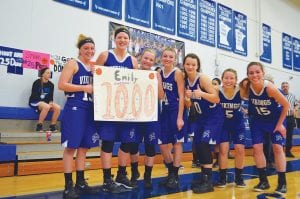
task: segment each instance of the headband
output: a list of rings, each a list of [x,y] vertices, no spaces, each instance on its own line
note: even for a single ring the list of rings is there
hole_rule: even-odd
[[[78,44],[77,46],[79,50],[84,44],[89,43],[95,44],[93,40],[91,38],[88,38],[81,40]]]
[[[115,32],[114,37],[116,37],[118,33],[119,34],[121,32],[122,32],[126,33],[129,37],[130,39],[130,34],[128,29],[123,27],[116,29]]]

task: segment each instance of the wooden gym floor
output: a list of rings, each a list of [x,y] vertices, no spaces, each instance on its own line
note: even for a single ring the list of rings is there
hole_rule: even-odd
[[[159,185],[159,183],[166,174],[167,170],[163,164],[156,164],[153,170],[153,180],[154,188],[151,190],[144,190],[142,179],[139,180],[138,188],[133,191],[120,194],[109,194],[99,191],[98,195],[81,195],[81,199],[90,199],[119,198],[123,199],[146,198],[161,198],[165,199],[194,198],[200,198],[211,199],[216,198],[225,199],[251,199],[256,198],[260,199],[265,198],[275,198],[300,199],[300,148],[296,146],[293,152],[296,156],[296,158],[287,158],[287,174],[288,190],[287,194],[283,197],[271,194],[275,190],[277,183],[276,171],[273,169],[268,169],[269,180],[271,187],[267,192],[263,193],[253,192],[252,190],[253,186],[257,184],[258,180],[257,172],[253,166],[254,164],[252,156],[246,156],[246,166],[244,170],[244,177],[247,187],[245,188],[235,188],[233,183],[234,171],[233,160],[230,160],[229,164],[231,169],[228,170],[228,179],[230,183],[224,188],[215,188],[214,192],[203,194],[193,194],[191,190],[191,181],[199,177],[199,168],[191,168],[191,161],[183,162],[184,168],[180,170],[180,187],[176,190],[169,190]],[[51,199],[62,198],[62,192],[64,184],[63,173],[55,173],[51,174],[45,174],[9,177],[4,177],[0,178],[0,198],[33,199]],[[93,186],[100,187],[102,183],[102,171],[98,169],[94,170],[88,170],[85,175],[89,184]],[[144,167],[140,165],[139,169],[142,177]],[[213,172],[214,182],[217,178],[217,173]],[[112,173],[116,174],[116,169],[112,169]],[[126,171],[131,171],[128,167]],[[76,177],[73,174],[73,179]]]

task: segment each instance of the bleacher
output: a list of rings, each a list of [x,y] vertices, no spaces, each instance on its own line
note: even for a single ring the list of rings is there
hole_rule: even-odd
[[[45,161],[62,160],[63,148],[60,143],[61,133],[52,133],[51,139],[50,143],[46,138],[46,133],[35,132],[35,126],[39,115],[34,110],[30,108],[4,107],[0,107],[0,176],[22,175],[22,172],[26,174],[26,171],[20,170],[20,163],[29,162],[44,162],[47,164],[49,163]],[[94,148],[88,151],[87,158],[99,158],[99,148]],[[296,145],[300,145],[300,129],[295,129],[293,144]],[[183,144],[183,151],[187,153],[192,151],[191,141]],[[251,148],[251,140],[249,130],[246,136],[246,148]],[[116,143],[112,154],[116,157],[120,143]],[[45,129],[49,127],[49,119],[51,118],[51,114],[49,114],[44,124]],[[140,146],[140,153],[144,155],[144,147],[142,143]],[[159,148],[157,145],[156,151],[159,152]],[[5,172],[8,168],[9,172]]]

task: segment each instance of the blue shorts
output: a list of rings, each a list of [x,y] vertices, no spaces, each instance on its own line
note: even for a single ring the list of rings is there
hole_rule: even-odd
[[[220,136],[224,119],[224,114],[218,113],[217,112],[219,111],[213,111],[211,114],[204,116],[198,118],[196,124],[193,124],[194,135],[194,139],[195,143],[197,143],[204,142],[212,145],[219,144],[220,142]]]
[[[83,108],[69,105],[65,105],[62,113],[61,128],[61,142],[64,147],[77,149],[78,148],[84,148],[99,147],[99,135],[96,130],[95,122],[94,121],[93,108]]]
[[[178,111],[177,109],[173,110],[170,110],[166,109],[161,112],[161,118],[160,122],[161,128],[161,132],[159,138],[159,144],[167,144],[171,143],[174,144],[178,142],[184,142],[185,134],[186,134],[185,127],[181,128],[183,129],[179,131],[177,127],[177,121]],[[183,115],[183,119],[185,118]]]
[[[99,122],[99,129],[98,131],[100,135],[101,140],[106,141],[119,141],[123,143],[128,143],[137,142],[136,132],[137,124],[134,122]]]
[[[245,145],[245,123],[244,119],[235,120],[231,120],[225,119],[222,129],[220,139],[220,143],[233,141],[234,144],[241,144]]]
[[[155,121],[157,122],[143,122],[138,124],[136,136],[137,138],[137,143],[145,142],[143,143],[148,144],[149,144],[153,145],[158,144],[158,138],[160,135],[160,131],[161,129],[159,121]]]
[[[285,138],[278,132],[273,132],[276,126],[277,122],[277,120],[273,121],[267,121],[250,119],[250,128],[252,139],[252,143],[253,145],[256,144],[264,143],[264,134],[269,134],[271,135],[271,139],[273,144],[279,144],[279,145],[283,146],[285,142]]]

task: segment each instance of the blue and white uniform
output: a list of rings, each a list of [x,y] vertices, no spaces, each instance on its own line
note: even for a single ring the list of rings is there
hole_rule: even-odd
[[[188,123],[189,127],[188,127],[190,134],[194,133],[194,139],[195,143],[203,142],[214,145],[219,143],[220,137],[220,133],[224,118],[221,108],[220,104],[214,104],[204,99],[194,98],[192,96],[191,100],[194,106],[197,113],[194,121],[189,121]],[[189,88],[192,91],[196,90],[199,85],[200,79],[199,73],[194,82],[190,82],[187,78],[185,84],[185,88]],[[201,89],[205,92],[203,88]]]
[[[281,113],[282,107],[276,102],[274,98],[269,97],[267,93],[267,86],[268,82],[265,80],[262,91],[259,93],[255,93],[254,89],[250,86],[249,100],[249,104],[248,109],[249,115],[250,129],[252,137],[252,143],[255,144],[264,143],[264,134],[267,133],[271,134],[271,139],[273,144],[277,144],[282,145],[284,144],[285,140],[282,135],[278,132],[273,132],[275,128]]]
[[[126,143],[135,142],[137,138],[136,137],[136,124],[133,122],[99,122],[100,126],[99,130],[100,136],[101,139],[105,141],[114,141],[118,140],[122,142],[122,143]],[[106,61],[103,66],[121,68],[133,69],[133,65],[131,56],[128,52],[123,60],[118,60],[113,50],[109,50],[108,52],[108,56]]]
[[[99,136],[96,131],[94,119],[93,103],[93,99],[92,95],[81,91],[82,92],[65,92],[67,99],[62,113],[61,130],[62,134],[61,138],[61,142],[64,147],[71,148],[80,148],[78,147],[89,148],[99,146]],[[77,60],[78,70],[73,76],[71,83],[78,85],[85,85],[92,84],[92,74],[90,70],[79,60]]]
[[[231,98],[227,97],[223,89],[223,87],[220,87],[219,93],[220,101],[222,108],[224,112],[225,119],[222,127],[221,136],[220,142],[228,142],[232,140],[234,144],[245,144],[245,120],[241,111],[241,104],[242,100],[240,94],[239,88],[237,87],[236,87],[233,95]]]
[[[165,94],[164,98],[162,102],[161,121],[160,119],[161,129],[161,133],[159,137],[159,144],[165,144],[172,143],[174,144],[178,142],[184,142],[184,130],[183,132],[184,126],[181,131],[178,130],[177,125],[177,119],[179,108],[179,99],[177,83],[175,80],[175,74],[178,69],[174,68],[173,69],[168,75],[164,75],[164,68],[161,72],[163,89]]]

